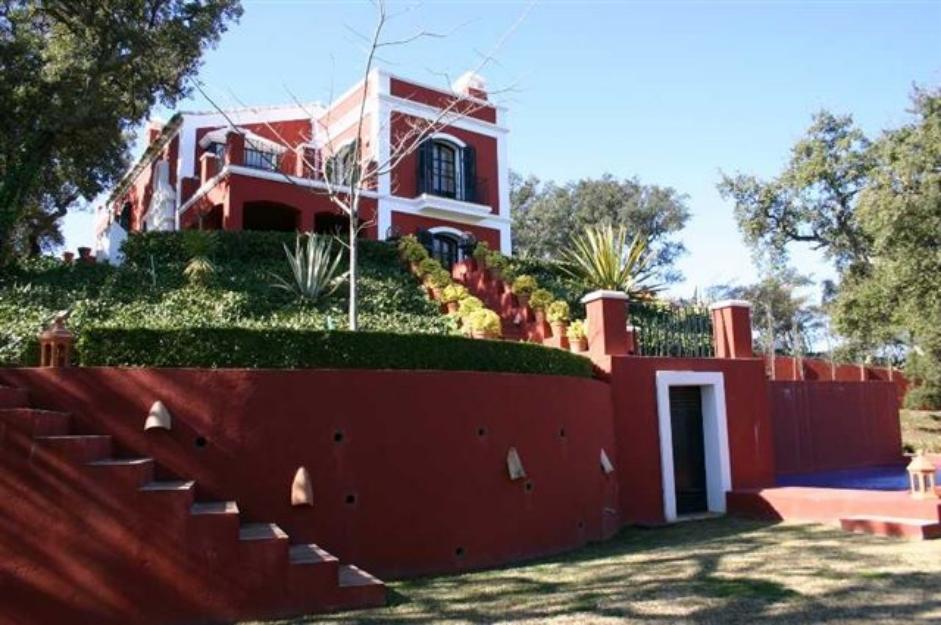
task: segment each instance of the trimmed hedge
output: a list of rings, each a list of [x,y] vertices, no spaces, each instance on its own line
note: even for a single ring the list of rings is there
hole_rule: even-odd
[[[179,329],[129,329],[98,327],[85,329],[80,336],[77,347],[78,361],[83,366],[116,366],[246,368],[309,368],[443,370],[506,372],[589,377],[593,376],[589,359],[560,350],[524,343],[467,339],[459,336],[334,331],[328,332],[281,329],[194,327]]]

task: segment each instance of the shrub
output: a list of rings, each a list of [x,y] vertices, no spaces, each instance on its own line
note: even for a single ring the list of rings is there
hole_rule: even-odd
[[[493,270],[494,272],[502,275],[509,265],[509,259],[499,252],[494,251],[487,256],[487,267]]]
[[[556,300],[549,304],[546,309],[546,317],[550,323],[565,323],[569,321],[570,312],[568,303],[562,300]]]
[[[554,297],[552,293],[545,289],[537,289],[531,293],[530,306],[535,310],[544,310],[550,303],[554,301]]]
[[[520,275],[512,282],[512,293],[519,295],[529,295],[538,287],[537,282],[533,276],[524,274],[525,275]]]
[[[431,286],[439,289],[443,289],[452,283],[452,278],[450,273],[445,269],[440,267],[432,273],[428,275],[428,280]]]
[[[328,332],[259,328],[192,327],[179,330],[125,329],[97,327],[88,329],[79,337],[77,353],[80,364],[88,366],[219,367],[450,370],[494,371],[591,377],[591,367],[587,361],[561,351],[526,343],[473,341],[461,337],[363,332]]]
[[[460,318],[465,319],[472,313],[483,308],[483,303],[479,298],[472,296],[467,296],[459,301],[459,306],[457,314]]]
[[[407,235],[400,240],[397,247],[401,256],[406,262],[413,263],[418,263],[429,257],[427,249],[420,243],[414,235]]]
[[[569,326],[565,335],[571,340],[579,340],[587,337],[587,330],[584,321],[580,320],[574,320]]]
[[[418,277],[421,279],[443,269],[440,264],[436,259],[428,257],[421,261],[418,266]]]
[[[474,258],[478,263],[478,267],[482,269],[486,266],[487,259],[491,252],[488,243],[484,241],[477,242],[477,244],[472,254]]]
[[[210,285],[216,272],[216,267],[208,257],[204,256],[194,256],[187,264],[183,272],[184,276],[187,280],[190,286],[204,288]]]
[[[442,302],[446,304],[449,303],[458,302],[469,295],[466,287],[460,284],[453,283],[444,287],[442,294]]]
[[[486,308],[481,308],[471,313],[467,318],[468,325],[472,331],[482,333],[491,336],[500,336],[501,332],[501,321],[499,315],[495,312]]]

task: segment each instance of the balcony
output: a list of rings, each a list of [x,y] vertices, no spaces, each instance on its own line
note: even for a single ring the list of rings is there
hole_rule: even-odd
[[[484,205],[489,207],[490,203],[488,178],[475,177],[468,180],[460,180],[458,185],[452,180],[444,180],[432,178],[426,185],[423,180],[419,180],[418,194],[432,198],[441,198],[471,204]]]

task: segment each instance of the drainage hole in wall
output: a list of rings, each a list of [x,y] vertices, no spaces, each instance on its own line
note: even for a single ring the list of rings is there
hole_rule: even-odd
[[[201,436],[197,436],[194,441],[194,445],[198,448],[202,448],[206,447],[207,443],[207,439],[205,437]]]
[[[333,436],[333,439],[335,443],[341,443],[344,439],[344,433],[340,430],[336,430]]]
[[[463,558],[465,554],[465,549],[462,547],[457,547],[455,550],[455,556],[458,558]]]
[[[531,492],[533,489],[533,484],[531,481],[527,481],[524,486],[524,487],[527,492]]]
[[[580,530],[584,528],[584,521],[579,520],[577,524],[577,528]]]
[[[560,438],[565,438],[566,436],[566,431],[564,427],[562,428],[560,428],[559,434]]]
[[[351,505],[355,503],[356,501],[356,495],[354,494],[348,494],[345,499],[346,503]]]
[[[477,431],[477,435],[478,437],[482,437],[486,436],[487,432],[486,428],[482,427],[479,427]]]

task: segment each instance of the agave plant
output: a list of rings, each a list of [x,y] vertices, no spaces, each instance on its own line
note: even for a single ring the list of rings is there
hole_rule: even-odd
[[[183,273],[190,286],[199,288],[209,286],[216,272],[216,267],[212,261],[206,256],[200,255],[190,259],[184,269]]]
[[[338,275],[337,271],[342,259],[342,251],[333,252],[333,239],[320,237],[310,234],[296,236],[294,253],[291,252],[287,245],[283,244],[291,272],[292,280],[287,280],[277,274],[273,275],[276,281],[272,286],[294,293],[305,299],[314,302],[330,296],[342,283],[348,275],[348,271]]]
[[[583,233],[574,236],[571,243],[572,248],[564,252],[562,269],[591,289],[614,290],[626,293],[633,299],[645,299],[662,289],[662,285],[651,283],[656,271],[652,264],[653,257],[645,237],[638,235],[628,242],[627,228],[623,226],[615,227],[609,224],[587,226]]]

